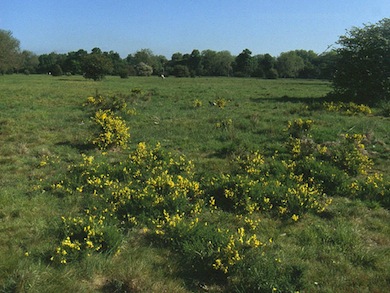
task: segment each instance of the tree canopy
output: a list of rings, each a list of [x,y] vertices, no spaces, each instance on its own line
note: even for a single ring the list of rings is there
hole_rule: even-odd
[[[341,47],[337,51],[338,56],[336,66],[337,69],[333,79],[333,83],[336,93],[346,98],[371,103],[381,100],[390,98],[390,18],[382,20],[375,24],[366,25],[362,28],[355,27],[348,31],[346,35],[340,37],[338,43]]]
[[[20,42],[12,36],[12,32],[3,30],[0,30],[0,73],[4,73],[11,72],[18,68],[20,65],[21,58],[20,57]]]
[[[83,59],[83,63],[82,67],[84,72],[84,77],[95,80],[101,80],[106,75],[111,73],[113,69],[112,63],[109,57],[105,54],[103,54],[99,48],[94,48],[90,54],[86,55]]]
[[[53,52],[37,56],[33,53],[28,51],[20,52],[19,41],[14,38],[11,32],[0,30],[0,74],[9,73],[35,73],[46,74],[51,73],[71,75],[83,75],[87,78],[98,80],[109,74],[124,77],[135,75],[147,76],[152,75],[159,75],[183,77],[210,76],[252,77],[265,78],[313,78],[330,79],[334,73],[334,62],[337,55],[334,51],[319,55],[312,51],[299,50],[284,52],[277,57],[267,54],[252,55],[252,51],[246,48],[236,57],[226,50],[218,51],[207,49],[202,51],[195,49],[190,52],[175,52],[169,60],[164,56],[155,54],[149,49],[142,49],[123,58],[117,52],[111,51],[105,52],[98,48],[93,48],[90,53],[83,49],[66,53],[59,53]]]

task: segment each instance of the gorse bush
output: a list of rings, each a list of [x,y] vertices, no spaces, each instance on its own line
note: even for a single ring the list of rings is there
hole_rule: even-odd
[[[202,101],[198,99],[195,99],[193,102],[193,106],[194,108],[198,108],[202,107]]]
[[[310,211],[317,212],[322,212],[331,201],[323,192],[320,186],[314,182],[309,180],[305,180],[302,174],[296,174],[293,169],[294,163],[289,164],[285,161],[274,163],[276,156],[266,162],[259,153],[255,152],[237,160],[238,164],[236,171],[231,174],[222,174],[213,178],[210,183],[208,193],[213,194],[217,206],[225,210],[241,214],[249,214],[260,211],[269,213],[283,219],[289,218],[296,222],[301,215]]]
[[[284,163],[291,169],[290,171],[304,181],[317,186],[318,190],[322,190],[326,194],[332,196],[344,196],[354,198],[359,198],[365,200],[374,200],[380,202],[383,206],[388,207],[389,203],[388,196],[386,196],[389,184],[383,183],[383,177],[380,173],[372,171],[373,163],[371,159],[364,143],[367,142],[366,136],[358,133],[352,134],[347,133],[340,136],[338,141],[330,142],[319,144],[312,139],[307,137],[297,138],[297,134],[296,127],[289,127],[290,137],[286,144],[287,148],[293,158],[288,160]],[[289,125],[304,125],[304,123],[289,122]],[[292,133],[290,129],[295,129]],[[302,130],[297,133],[301,134]]]
[[[126,123],[121,117],[117,116],[110,110],[98,110],[92,120],[100,129],[97,137],[92,140],[92,143],[98,146],[100,150],[105,150],[113,146],[123,148],[127,148],[127,143],[130,138],[129,128]]]
[[[293,121],[288,121],[287,131],[288,131],[291,137],[296,138],[301,138],[307,135],[309,131],[312,127],[313,121],[309,119],[305,120],[304,120],[300,118]]]
[[[98,160],[91,156],[84,156],[81,163],[69,167],[69,177],[63,181],[61,185],[53,185],[52,187],[65,195],[80,196],[84,207],[79,216],[69,219],[64,216],[64,239],[61,244],[73,249],[72,252],[81,255],[85,254],[85,250],[98,252],[113,249],[112,241],[108,241],[103,228],[111,225],[113,230],[120,231],[121,227],[129,228],[135,226],[151,229],[154,233],[159,234],[161,221],[166,220],[168,214],[177,217],[196,215],[196,210],[201,210],[203,202],[200,196],[202,192],[199,188],[199,183],[193,180],[193,164],[181,157],[177,160],[166,156],[157,145],[154,149],[148,149],[144,143],[140,143],[135,151],[130,153],[127,160],[114,164],[105,160],[104,155]],[[71,255],[60,246],[56,253],[64,257],[58,259],[64,264],[67,260],[64,256]]]
[[[346,115],[353,115],[362,114],[367,115],[372,114],[372,111],[370,107],[366,105],[362,104],[358,104],[351,102],[347,103],[341,102],[324,102],[323,105],[324,109],[331,112],[338,112],[342,113]]]
[[[134,93],[130,96],[121,95],[117,95],[109,97],[104,97],[96,92],[96,95],[88,97],[84,103],[83,106],[90,108],[94,111],[103,110],[110,110],[114,112],[131,115],[135,114],[135,108],[128,108],[128,104],[133,103],[135,98],[137,100],[139,93]]]

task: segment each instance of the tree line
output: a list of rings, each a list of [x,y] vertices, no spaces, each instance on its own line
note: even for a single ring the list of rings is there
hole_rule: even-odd
[[[37,55],[29,51],[21,51],[19,47],[19,41],[13,37],[10,31],[0,30],[0,74],[16,73],[64,75],[80,75],[97,80],[107,75],[114,75],[122,77],[160,75],[181,77],[214,76],[255,77],[274,79],[279,77],[284,78],[311,78],[330,79],[334,72],[334,66],[337,56],[336,52],[332,51],[322,54],[318,54],[310,50],[296,50],[282,53],[277,57],[267,54],[252,55],[250,49],[244,49],[239,55],[234,56],[228,51],[199,50],[195,49],[188,53],[174,53],[169,60],[164,55],[156,55],[149,49],[142,49],[123,58],[115,51],[104,52],[98,48],[94,48],[89,52],[83,49],[62,54],[53,52],[48,54]]]
[[[155,54],[149,49],[143,49],[122,59],[115,51],[104,52],[98,48],[93,48],[90,53],[82,49],[64,54],[52,53],[39,56],[29,51],[21,51],[19,41],[13,37],[10,31],[0,30],[0,74],[11,73],[34,73],[58,75],[82,75],[86,78],[100,80],[106,75],[118,75],[123,78],[134,75],[143,76],[158,75],[182,77],[212,76],[252,77],[273,79],[278,78],[295,78],[328,79],[332,81],[335,96],[344,99],[357,100],[367,103],[378,101],[390,101],[390,18],[385,18],[374,24],[368,24],[361,28],[355,27],[350,30],[336,42],[340,46],[336,49],[319,54],[309,50],[295,50],[282,53],[276,57],[269,54],[252,55],[250,49],[245,49],[235,57],[228,51],[199,50],[195,49],[190,53],[174,53],[169,61],[165,56]]]

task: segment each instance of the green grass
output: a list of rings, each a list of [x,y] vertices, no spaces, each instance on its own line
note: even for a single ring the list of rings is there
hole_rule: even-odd
[[[298,118],[314,120],[312,135],[318,143],[332,143],[343,133],[362,133],[367,135],[367,149],[377,169],[389,180],[390,138],[389,118],[379,115],[380,111],[374,108],[372,115],[350,116],[316,109],[331,88],[328,82],[304,80],[271,80],[228,78],[160,79],[156,77],[120,79],[111,76],[100,82],[94,82],[78,77],[24,76],[0,76],[0,232],[0,292],[196,292],[200,290],[200,283],[205,283],[210,292],[251,292],[272,286],[298,289],[304,292],[383,292],[390,288],[390,224],[390,212],[378,203],[337,197],[323,215],[306,214],[297,223],[287,222],[265,214],[259,214],[261,221],[256,231],[262,236],[274,239],[264,256],[254,253],[246,258],[228,279],[209,278],[205,275],[193,274],[194,268],[183,268],[183,262],[175,250],[158,245],[140,229],[127,229],[121,237],[121,255],[96,254],[77,262],[58,267],[49,261],[49,252],[58,244],[60,216],[77,213],[81,200],[73,197],[59,197],[49,191],[39,192],[32,187],[45,182],[39,179],[59,180],[67,174],[67,165],[80,162],[80,153],[95,155],[97,151],[86,141],[92,137],[93,126],[90,120],[94,113],[82,106],[88,96],[99,94],[106,97],[117,95],[131,96],[134,89],[141,89],[142,95],[128,99],[127,109],[135,109],[137,115],[125,115],[130,129],[130,148],[134,149],[139,142],[144,141],[152,147],[159,141],[163,149],[174,154],[182,154],[194,161],[199,178],[214,173],[226,172],[233,168],[229,159],[256,149],[269,158],[277,151],[283,156],[285,148],[287,122]],[[227,221],[222,226],[235,226],[235,216],[221,212],[213,215],[206,215],[208,222],[219,221],[221,214]],[[123,159],[123,155],[119,150],[112,153],[113,161]],[[226,102],[222,108],[208,105],[220,99]],[[40,162],[51,161],[45,168],[40,168]],[[195,99],[203,104],[194,108]]]

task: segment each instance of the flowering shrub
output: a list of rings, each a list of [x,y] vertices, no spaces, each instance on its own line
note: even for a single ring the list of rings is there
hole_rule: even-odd
[[[203,194],[199,187],[199,183],[194,180],[193,163],[180,156],[176,160],[163,152],[158,144],[154,149],[149,149],[145,143],[140,143],[136,149],[128,155],[128,159],[114,164],[106,160],[106,155],[99,158],[83,155],[82,162],[69,167],[69,177],[54,185],[51,189],[56,189],[58,193],[81,196],[84,209],[76,218],[63,218],[63,239],[53,259],[63,263],[65,259],[63,255],[72,255],[72,260],[78,256],[95,251],[99,252],[105,250],[102,248],[112,249],[113,245],[105,244],[111,242],[106,239],[106,234],[100,231],[107,225],[118,234],[121,226],[131,227],[137,225],[153,230],[157,234],[164,234],[161,223],[171,217],[170,225],[184,216],[192,217],[200,213],[204,204],[201,195]]]
[[[226,119],[222,120],[216,123],[216,128],[221,129],[227,131],[232,128],[233,124],[233,123],[232,119]]]
[[[338,102],[337,103],[331,102],[324,102],[323,105],[324,109],[331,112],[340,112],[347,115],[353,115],[362,114],[367,115],[372,114],[372,111],[370,107],[366,105],[362,104],[356,104],[352,102],[348,103]]]
[[[188,218],[177,216],[171,216],[167,214],[165,218],[158,223],[161,230],[159,233],[163,241],[168,244],[176,251],[180,252],[182,257],[182,261],[187,267],[189,264],[199,273],[218,276],[220,273],[227,274],[234,266],[245,258],[245,253],[252,249],[263,249],[267,244],[260,241],[255,233],[246,230],[245,226],[249,226],[245,223],[254,223],[251,219],[244,217],[237,219],[238,225],[245,224],[234,231],[225,228],[221,228],[222,224],[219,222],[205,222],[197,218],[189,220]],[[253,227],[248,229],[253,231]]]
[[[332,156],[332,160],[338,167],[346,172],[351,175],[357,175],[359,174],[366,175],[371,168],[373,164],[369,157],[367,152],[365,151],[365,147],[363,143],[365,136],[360,134],[346,134],[342,135],[340,143],[334,147]]]
[[[126,124],[124,120],[118,116],[114,115],[111,110],[98,110],[92,119],[94,123],[98,125],[100,129],[100,132],[97,137],[92,140],[92,143],[98,146],[102,150],[107,149],[112,146],[117,146],[123,148],[127,148],[127,143],[130,137],[129,128]]]
[[[226,101],[225,99],[219,97],[215,102],[215,103],[219,108],[223,108],[225,107],[227,102]]]
[[[195,99],[193,102],[193,106],[194,108],[198,108],[202,107],[202,103],[203,105],[202,101],[198,100],[200,99]]]
[[[318,144],[312,138],[302,137],[293,137],[292,134],[286,144],[287,149],[293,159],[286,161],[290,169],[291,173],[302,177],[304,182],[309,182],[309,185],[314,184],[318,190],[322,190],[326,194],[333,196],[345,196],[378,201],[385,206],[389,206],[389,201],[388,196],[386,196],[389,184],[385,184],[382,179],[384,176],[377,172],[372,173],[373,162],[370,158],[365,146],[366,139],[365,135],[354,133],[356,134],[343,134],[338,141]],[[290,121],[289,125],[304,125],[301,123],[291,123]],[[289,129],[296,128],[300,127],[289,127]]]
[[[86,101],[83,105],[88,106],[96,110],[101,110],[122,111],[126,111],[127,107],[127,101],[126,103],[127,98],[123,95],[118,95],[110,97],[104,97],[100,95],[96,94],[96,96],[92,96],[88,97]]]
[[[287,131],[288,131],[291,137],[296,138],[302,138],[302,137],[307,135],[313,124],[313,121],[309,119],[305,120],[304,120],[300,118],[298,119],[293,120],[295,121],[288,121]]]
[[[321,186],[310,180],[306,180],[302,174],[296,174],[294,171],[295,163],[289,164],[284,162],[276,167],[272,161],[266,163],[259,154],[255,152],[243,158],[238,159],[239,164],[238,168],[234,174],[222,174],[211,180],[209,193],[214,195],[216,206],[224,210],[250,214],[257,211],[268,212],[276,216],[287,219],[298,220],[300,216],[309,211],[318,212],[322,212],[331,201],[322,190]]]
[[[74,217],[62,217],[63,231],[63,239],[60,244],[55,250],[55,254],[51,257],[51,261],[63,264],[66,264],[67,262],[76,260],[85,255],[89,256],[95,252],[100,252],[115,251],[120,243],[121,237],[119,231],[113,230],[114,234],[107,227],[106,219],[108,211],[107,209],[101,213],[87,209],[83,215]]]

